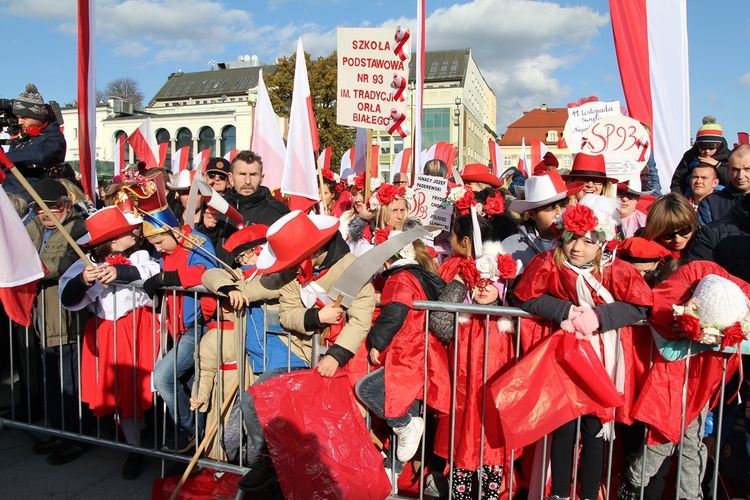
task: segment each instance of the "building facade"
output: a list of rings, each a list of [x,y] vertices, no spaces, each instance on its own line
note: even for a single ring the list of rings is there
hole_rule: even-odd
[[[530,146],[532,138],[538,140],[545,144],[549,151],[555,155],[559,163],[559,168],[571,168],[573,155],[565,144],[563,138],[563,133],[568,116],[568,108],[551,108],[543,104],[539,107],[523,113],[522,117],[510,124],[498,142],[503,152],[504,168],[517,166],[522,147],[522,141],[526,146],[527,155],[530,159]]]

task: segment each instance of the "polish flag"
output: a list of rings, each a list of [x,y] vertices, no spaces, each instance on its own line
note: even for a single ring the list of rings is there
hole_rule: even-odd
[[[352,167],[357,175],[365,170],[366,166],[367,130],[364,128],[357,127],[356,130],[354,152],[354,159]]]
[[[282,194],[296,195],[316,201],[320,201],[314,152],[316,146],[313,141],[313,135],[312,124],[315,120],[311,113],[309,84],[302,41],[299,37],[297,48],[295,73],[291,107],[290,112],[287,148],[281,184],[281,190]]]
[[[415,170],[414,175],[421,175],[425,164],[427,160],[421,156],[422,146],[422,115],[424,86],[425,62],[425,49],[426,17],[425,13],[426,7],[426,0],[417,0],[417,18],[416,43],[415,77],[416,81],[415,96],[415,100],[417,115],[414,119],[414,128],[413,143],[414,151],[421,154],[419,160],[415,162]]]
[[[171,166],[171,170],[172,174],[177,174],[181,171],[187,169],[188,163],[189,154],[191,146],[187,145],[189,146],[184,146],[176,151],[172,158]]]
[[[158,144],[159,152],[159,161],[158,163],[159,167],[165,167],[166,163],[166,160],[167,150],[170,144],[170,142],[164,142]]]
[[[503,155],[502,150],[498,143],[493,140],[488,140],[489,152],[490,157],[490,161],[492,165],[493,173],[499,178],[501,177],[504,167],[504,159]]]
[[[242,215],[232,206],[211,186],[205,182],[197,178],[194,182],[197,186],[198,191],[202,196],[204,202],[210,207],[232,219],[239,224],[243,223]]]
[[[318,168],[321,170],[326,169],[330,169],[330,164],[332,147],[328,146],[321,152],[318,158]]]
[[[690,146],[690,104],[686,0],[610,0],[609,5],[619,69],[627,106],[631,116],[651,126],[653,136],[652,145],[662,187],[669,186],[675,167],[684,153]]]
[[[145,162],[147,168],[156,168],[158,161],[158,147],[156,143],[155,136],[152,131],[152,125],[149,117],[133,132],[129,135],[127,139],[134,151],[138,159]]]
[[[23,326],[31,326],[31,311],[35,295],[37,281],[44,276],[43,266],[35,246],[2,187],[0,184],[0,235],[0,263],[0,301],[10,319]],[[0,147],[0,162],[9,169],[14,168],[14,164],[9,160],[4,151]]]
[[[545,144],[539,140],[535,139],[531,139],[531,159],[530,164],[532,168],[542,162],[545,155],[549,150]]]
[[[392,176],[397,173],[406,174],[410,165],[413,148],[406,148],[397,154],[394,160],[391,170]]]
[[[237,155],[239,151],[238,149],[233,149],[231,150],[225,154],[223,158],[229,162],[231,164]]]
[[[525,142],[525,138],[522,138],[522,144],[517,167],[524,177],[528,178],[529,160],[527,155]]]
[[[347,176],[351,174],[355,173],[352,166],[354,164],[354,160],[355,148],[351,148],[346,150],[342,156],[340,164],[340,172],[342,176]]]
[[[421,174],[424,168],[424,165],[429,161],[436,158],[437,143],[422,151],[420,156],[420,160],[421,168],[419,173]]]
[[[125,135],[121,135],[116,139],[116,143],[113,156],[114,166],[114,176],[119,176],[123,170],[124,172],[125,158],[125,149],[124,144],[126,139]]]
[[[95,45],[95,0],[78,0],[78,86],[77,90],[78,104],[78,121],[79,163],[84,193],[94,200],[97,183],[96,168],[96,122]]]
[[[194,158],[193,162],[192,169],[193,170],[203,171],[209,160],[210,159],[211,151],[210,149],[205,149],[200,151],[198,155]]]
[[[283,169],[286,156],[286,147],[279,126],[278,117],[274,111],[263,78],[262,68],[259,72],[258,89],[258,95],[254,115],[253,132],[251,138],[250,149],[263,159],[263,169],[264,177],[261,183],[273,191],[281,186]]]

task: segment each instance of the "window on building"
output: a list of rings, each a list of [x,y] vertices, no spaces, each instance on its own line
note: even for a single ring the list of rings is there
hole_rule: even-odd
[[[227,154],[230,150],[236,149],[236,126],[230,125],[223,128],[221,134],[221,155],[222,157]]]
[[[423,148],[427,148],[439,142],[451,142],[451,127],[453,127],[450,108],[432,108],[423,110],[422,129],[422,143]]]
[[[130,146],[129,142],[125,140],[124,143],[124,155],[125,163],[128,163],[130,160]],[[119,129],[114,135],[114,146],[115,148],[120,137],[127,138],[127,133]]]
[[[207,82],[207,80],[203,80],[198,87],[197,90],[199,90],[203,89]]]
[[[570,168],[572,164],[572,157],[567,155],[563,157],[563,167],[565,167]]]
[[[208,149],[211,151],[210,156],[215,156],[216,150],[216,145],[215,134],[214,130],[210,127],[204,127],[199,131],[198,142],[198,152]]]
[[[396,154],[400,153],[404,148],[403,140],[404,139],[399,136],[393,138],[393,153]]]
[[[558,136],[557,131],[553,130],[549,130],[546,135],[546,142],[557,142],[558,140]]]
[[[391,153],[391,138],[390,136],[380,137],[380,155],[387,155]]]

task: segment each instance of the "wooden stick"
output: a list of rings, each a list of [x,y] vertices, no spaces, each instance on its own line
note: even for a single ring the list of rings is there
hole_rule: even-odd
[[[240,381],[238,377],[231,391],[232,397],[226,399],[221,408],[219,414],[206,433],[189,464],[175,488],[169,500],[175,500],[177,497],[180,490],[195,466],[203,451],[213,438],[217,430],[219,420],[223,419],[224,414],[234,400],[238,390]]]
[[[193,243],[193,247],[215,260],[218,263],[234,277],[238,280],[244,279],[241,273],[237,270],[228,265],[216,256],[217,255],[212,254],[201,246]],[[170,226],[168,226],[176,235],[180,237],[189,242],[190,242],[188,236],[178,229]]]
[[[78,244],[74,241],[72,237],[64,228],[59,220],[49,208],[47,204],[43,201],[34,188],[30,185],[25,177],[18,169],[19,168],[8,168],[16,177],[21,184],[29,193],[38,205],[54,224],[57,229],[63,236],[79,257],[83,260],[87,267],[95,267],[86,254],[82,250]]]
[[[324,343],[326,339],[329,335],[330,333],[331,327],[329,324],[323,331],[323,332],[320,339],[320,345],[322,346],[326,345]],[[339,294],[337,299],[334,304],[335,307],[340,307],[341,303],[343,299],[343,294]]]

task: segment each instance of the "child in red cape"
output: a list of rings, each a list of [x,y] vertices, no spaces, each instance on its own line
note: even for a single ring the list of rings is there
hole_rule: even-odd
[[[629,361],[616,330],[644,319],[652,298],[650,289],[633,266],[617,259],[606,249],[606,244],[616,237],[616,209],[611,199],[595,195],[587,195],[576,205],[563,212],[559,225],[563,232],[560,245],[557,249],[538,255],[532,260],[515,288],[515,293],[524,310],[551,320],[580,339],[590,341],[619,392],[626,392],[626,376]],[[582,416],[581,421],[580,498],[596,498],[599,490],[603,466],[605,439],[613,438],[612,410],[599,414]],[[576,421],[565,422],[553,433],[551,459],[553,497],[566,498],[571,496],[572,461],[576,439]],[[524,321],[523,333],[527,340],[526,345],[531,345],[557,328],[549,329],[542,322]]]

